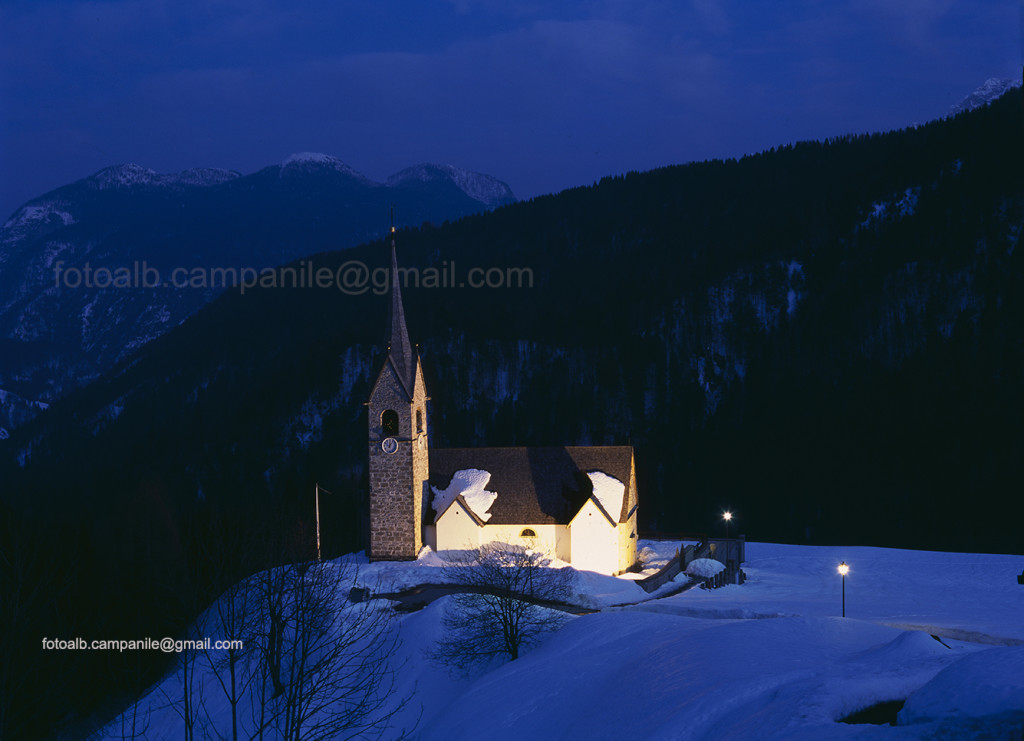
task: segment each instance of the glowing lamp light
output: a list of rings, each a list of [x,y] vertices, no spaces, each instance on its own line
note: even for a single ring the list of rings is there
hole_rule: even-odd
[[[843,562],[838,566],[838,572],[841,576],[845,577],[849,572],[849,565]]]

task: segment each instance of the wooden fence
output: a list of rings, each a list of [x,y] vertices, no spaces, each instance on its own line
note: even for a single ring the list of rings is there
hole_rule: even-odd
[[[704,579],[704,587],[715,588],[729,584],[743,584],[747,575],[740,568],[745,559],[745,536],[727,539],[710,539],[702,534],[677,534],[670,537],[666,535],[645,538],[657,540],[694,540],[699,542],[688,544],[676,552],[672,559],[656,573],[636,582],[648,593],[652,592],[669,582],[682,572],[695,560],[701,558],[708,558],[720,561],[727,568],[715,576]]]

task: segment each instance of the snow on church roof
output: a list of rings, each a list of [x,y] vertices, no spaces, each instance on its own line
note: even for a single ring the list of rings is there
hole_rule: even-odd
[[[476,469],[464,469],[454,473],[448,487],[443,490],[430,486],[433,493],[433,507],[437,517],[448,509],[457,497],[461,495],[466,504],[476,516],[485,522],[490,519],[491,515],[488,511],[499,495],[495,492],[486,490],[486,486],[492,476],[488,471]]]
[[[625,485],[622,481],[599,470],[594,470],[587,473],[593,485],[593,496],[613,521],[617,521],[623,505],[623,499],[625,495]]]

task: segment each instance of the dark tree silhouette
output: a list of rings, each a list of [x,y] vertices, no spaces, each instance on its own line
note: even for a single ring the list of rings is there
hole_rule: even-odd
[[[501,655],[513,660],[519,658],[521,651],[538,641],[544,634],[561,626],[570,616],[554,607],[565,602],[571,595],[574,572],[571,568],[552,566],[548,557],[519,545],[495,543],[474,550],[451,555],[444,569],[446,580],[466,590],[453,595],[443,618],[444,636],[433,646],[431,659],[462,671]]]

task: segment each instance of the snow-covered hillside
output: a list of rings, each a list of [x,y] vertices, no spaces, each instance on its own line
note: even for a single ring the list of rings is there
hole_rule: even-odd
[[[1015,579],[1024,567],[1024,556],[964,554],[881,549],[748,544],[747,584],[710,591],[695,589],[664,599],[642,601],[646,595],[630,580],[584,573],[577,587],[595,603],[634,602],[578,617],[518,661],[482,670],[471,678],[452,676],[423,657],[440,632],[447,597],[396,622],[402,645],[392,661],[403,663],[393,695],[411,700],[393,720],[393,729],[417,724],[415,735],[423,739],[784,739],[792,741],[830,739],[1020,738],[1024,723],[1024,588]],[[346,560],[360,569],[360,581],[376,584],[380,592],[418,581],[438,581],[440,559],[428,552],[414,564],[368,563],[360,555]],[[181,718],[166,702],[182,684],[173,675],[143,700],[149,738],[179,738]],[[897,727],[841,723],[840,719],[876,703],[905,699]],[[846,618],[840,617],[841,583],[835,567],[842,559],[851,565],[846,582]],[[656,551],[672,550],[673,544],[640,543]],[[354,609],[339,594],[339,605]]]

